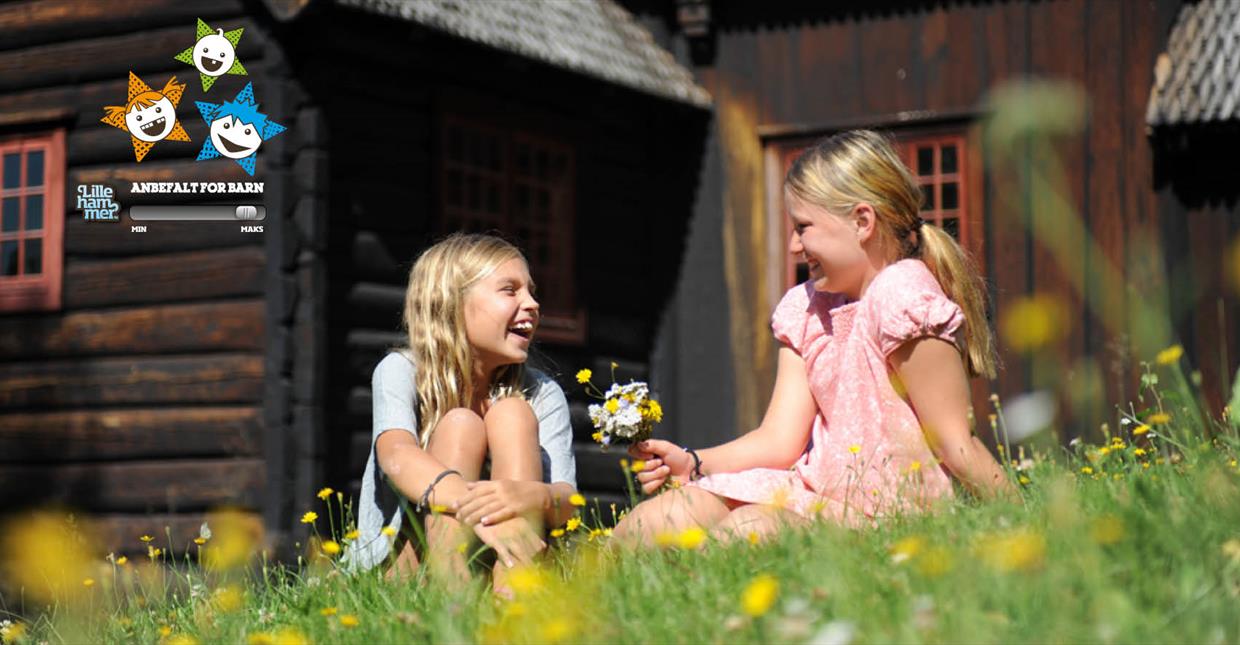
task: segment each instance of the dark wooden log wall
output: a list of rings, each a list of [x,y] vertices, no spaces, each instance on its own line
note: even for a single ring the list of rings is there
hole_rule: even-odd
[[[981,114],[988,89],[1005,80],[1030,76],[1073,80],[1089,95],[1089,119],[1083,135],[1062,147],[1072,202],[1106,255],[1139,291],[1102,292],[1096,278],[1098,258],[1084,257],[1083,275],[1066,275],[1025,230],[998,219],[999,190],[988,174],[980,195],[985,233],[983,262],[999,317],[1015,298],[1036,292],[1051,292],[1068,303],[1069,332],[1053,353],[1066,368],[1053,373],[1036,373],[1031,363],[1001,343],[1005,367],[996,383],[979,385],[975,405],[984,410],[989,390],[1008,397],[1042,386],[1065,392],[1086,387],[1091,376],[1076,361],[1091,356],[1099,367],[1105,404],[1072,411],[1070,433],[1077,434],[1115,416],[1113,406],[1136,396],[1136,361],[1152,359],[1132,346],[1131,311],[1137,293],[1166,289],[1166,275],[1133,251],[1135,239],[1165,235],[1166,217],[1182,218],[1182,214],[1160,212],[1153,173],[1154,160],[1144,121],[1155,58],[1162,50],[1179,2],[1134,3],[1099,0],[1057,0],[1049,2],[893,3],[890,10],[843,6],[815,11],[719,3],[714,16],[716,56],[696,72],[715,98],[719,115],[741,115],[718,121],[725,180],[706,189],[720,191],[726,203],[749,205],[762,193],[760,160],[745,152],[762,132],[794,132],[805,136],[854,124],[908,128],[921,115]],[[1231,345],[1216,332],[1200,332],[1199,352],[1191,358],[1216,389],[1218,374],[1236,369],[1234,350],[1228,366],[1218,365],[1218,347],[1234,346],[1234,323],[1230,323]],[[1218,256],[1227,237],[1210,228],[1227,227],[1202,216],[1189,226],[1196,244],[1168,262]],[[765,301],[757,297],[733,306],[733,318],[743,320],[733,337],[765,333]],[[1102,319],[1092,316],[1069,284],[1084,279],[1088,297],[1104,297],[1107,304]],[[1033,218],[1047,203],[1035,196],[1020,216]],[[746,380],[739,366],[753,358],[739,355],[737,389],[763,384]],[[749,210],[739,208],[738,227],[751,216]],[[1199,265],[1195,275],[1204,276],[1214,269]],[[759,277],[751,277],[750,289],[757,293]],[[1213,324],[1198,316],[1200,329]],[[994,153],[981,150],[983,162]]]
[[[542,344],[534,364],[556,377],[573,404],[580,488],[600,494],[602,501],[618,501],[623,485],[616,451],[603,456],[590,444],[584,397],[571,375],[583,366],[605,376],[613,359],[622,364],[618,378],[647,378],[655,327],[670,294],[678,264],[701,151],[705,114],[398,22],[341,10],[311,19],[289,54],[312,92],[322,98],[323,119],[330,134],[330,237],[325,251],[328,289],[325,402],[328,427],[321,454],[327,484],[356,492],[369,449],[372,370],[390,348],[405,343],[399,327],[408,273],[418,253],[438,236],[435,161],[437,121],[450,113],[548,136],[572,145],[577,165],[575,245],[578,302],[587,309],[588,339],[584,346]],[[373,44],[363,50],[341,48],[356,37]],[[632,294],[621,297],[601,297],[602,284],[610,294]],[[330,30],[337,38],[315,37]]]
[[[223,101],[253,80],[263,109],[288,126],[291,116],[268,101],[267,77],[272,64],[264,28],[241,1],[216,2],[45,0],[0,5],[0,113],[17,117],[54,106],[67,116],[55,123],[20,122],[4,133],[65,127],[67,135],[66,203],[65,258],[62,311],[0,316],[0,507],[6,511],[48,504],[66,505],[98,519],[106,550],[139,550],[138,534],[162,535],[168,526],[179,549],[195,534],[206,510],[226,504],[259,511],[269,489],[262,449],[270,422],[263,410],[268,367],[264,362],[279,318],[269,314],[268,237],[242,234],[229,223],[150,223],[148,234],[129,233],[129,223],[87,223],[72,209],[73,192],[78,184],[103,183],[115,186],[120,204],[230,202],[217,195],[129,195],[129,180],[245,181],[251,179],[231,160],[194,161],[206,131],[193,100]],[[177,112],[193,142],[161,142],[137,165],[127,134],[100,122],[105,105],[123,104],[130,69],[154,87],[175,75],[188,86]],[[227,76],[204,96],[196,71],[172,58],[192,42],[196,17],[215,25],[246,28],[237,53],[251,76]],[[265,180],[271,195],[280,153],[264,147],[256,180]],[[266,230],[279,229],[279,217],[266,221]]]

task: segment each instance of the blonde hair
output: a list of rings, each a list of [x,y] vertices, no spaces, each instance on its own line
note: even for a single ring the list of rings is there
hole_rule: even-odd
[[[448,411],[458,407],[469,408],[474,390],[474,356],[467,339],[464,310],[464,299],[470,288],[493,272],[498,266],[512,259],[526,259],[515,246],[496,236],[458,233],[448,237],[423,252],[411,270],[405,301],[403,323],[408,336],[407,351],[414,360],[419,426],[419,441],[424,448],[428,447],[433,430]],[[524,364],[511,364],[498,369],[490,386],[490,398],[495,399],[513,396],[525,398],[521,386],[525,376]]]
[[[790,196],[838,215],[850,213],[858,204],[866,203],[875,210],[880,244],[898,259],[917,258],[924,262],[949,298],[961,307],[965,316],[962,350],[969,376],[995,377],[996,365],[993,336],[986,320],[987,297],[984,283],[969,257],[956,241],[941,228],[922,221],[920,215],[922,192],[888,139],[873,131],[859,130],[840,133],[822,140],[800,155],[789,170],[785,180],[785,190]]]

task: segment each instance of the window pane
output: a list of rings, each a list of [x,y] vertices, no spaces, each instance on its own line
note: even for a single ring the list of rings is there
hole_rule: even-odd
[[[942,228],[958,241],[960,240],[959,231],[959,222],[958,218],[952,217],[950,218],[944,218],[941,223]]]
[[[0,243],[0,275],[9,276],[14,276],[18,274],[18,240],[7,240]]]
[[[917,151],[917,174],[921,176],[934,175],[934,147],[919,147]]]
[[[11,232],[18,231],[20,227],[20,222],[19,218],[20,214],[19,208],[20,206],[19,197],[9,197],[3,199],[2,214],[2,221],[0,221],[0,231],[5,232]]]
[[[24,274],[38,274],[42,272],[42,238],[28,238],[24,240],[25,246],[25,251]]]
[[[8,189],[16,188],[20,187],[20,155],[16,153],[4,155],[3,162],[3,188]]]
[[[42,186],[44,182],[44,152],[41,150],[28,152],[26,158],[27,177],[25,185],[28,187]]]
[[[941,155],[940,162],[940,172],[944,174],[956,173],[958,167],[957,152],[957,148],[955,144],[949,144],[941,147],[940,150]]]
[[[40,194],[26,195],[26,201],[25,230],[38,230],[43,228],[43,195]]]
[[[923,184],[921,187],[923,195],[922,211],[932,211],[935,209],[934,190],[934,184]]]
[[[942,209],[949,210],[958,208],[959,195],[958,194],[958,184],[955,182],[947,182],[942,185],[941,193]]]

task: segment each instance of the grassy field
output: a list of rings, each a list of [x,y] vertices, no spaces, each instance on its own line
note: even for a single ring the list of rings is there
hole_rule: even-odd
[[[1174,642],[1219,643],[1240,641],[1240,474],[1235,431],[1226,419],[1210,421],[1201,413],[1172,353],[1150,371],[1179,386],[1161,394],[1147,377],[1141,408],[1093,442],[1046,448],[1010,459],[1010,475],[1021,487],[1023,504],[958,499],[931,514],[888,520],[880,526],[852,531],[825,523],[788,530],[774,541],[715,543],[700,531],[664,536],[662,548],[640,551],[619,548],[589,521],[557,540],[543,566],[514,574],[515,600],[496,600],[483,582],[452,592],[425,579],[390,584],[376,574],[348,575],[338,567],[339,547],[350,539],[340,519],[339,496],[325,490],[314,524],[325,536],[307,547],[308,558],[295,567],[263,566],[250,538],[225,512],[215,516],[211,538],[171,555],[158,537],[147,545],[149,557],[126,560],[92,553],[86,532],[53,514],[31,516],[11,527],[3,545],[12,577],[27,589],[4,599],[0,637],[5,643],[66,642],[483,642]]]

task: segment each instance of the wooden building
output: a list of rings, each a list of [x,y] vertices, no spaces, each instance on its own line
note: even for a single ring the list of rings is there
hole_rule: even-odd
[[[689,446],[717,443],[757,425],[770,393],[776,348],[768,327],[770,309],[798,274],[788,255],[779,181],[793,154],[817,137],[862,125],[892,131],[928,191],[926,217],[952,230],[979,261],[991,286],[996,322],[1031,294],[1048,294],[1067,305],[1065,333],[1044,351],[1054,371],[1003,345],[1005,368],[997,382],[976,384],[978,407],[992,390],[1008,398],[1042,388],[1061,394],[1065,430],[1078,435],[1135,394],[1138,361],[1136,305],[1153,302],[1174,314],[1174,326],[1156,339],[1180,339],[1216,406],[1236,367],[1236,314],[1221,258],[1237,228],[1235,187],[1223,155],[1236,135],[1236,10],[1225,0],[1129,2],[1095,0],[772,3],[671,0],[476,2],[455,0],[229,0],[212,2],[44,0],[0,3],[0,157],[19,159],[1,198],[17,206],[0,239],[0,510],[61,502],[100,518],[109,548],[133,548],[140,533],[191,536],[207,509],[232,504],[252,511],[276,544],[288,544],[320,485],[353,491],[369,446],[369,373],[387,349],[402,342],[398,324],[408,270],[419,249],[457,228],[499,229],[527,248],[546,314],[539,359],[572,397],[581,487],[612,500],[623,483],[614,461],[589,445],[583,397],[569,376],[582,366],[650,380],[667,410],[661,434]],[[1052,208],[1043,195],[1014,201],[993,168],[1002,155],[981,136],[991,89],[1006,81],[1032,77],[1071,80],[1088,98],[1088,119],[1081,135],[1060,139],[1070,205],[1096,240],[1068,270],[1028,230]],[[194,161],[206,130],[190,102],[229,99],[251,81],[261,110],[289,129],[263,146],[255,177],[266,189],[252,196],[128,194],[132,181],[251,181],[230,159]],[[121,205],[252,201],[268,208],[262,235],[213,222],[164,222],[130,234],[129,223],[88,222],[73,207],[76,188],[113,185]],[[123,101],[130,69],[153,86],[174,75],[190,84],[179,112],[193,143],[162,142],[137,164],[127,136],[100,122],[103,107]],[[195,71],[172,58],[190,43],[197,18],[226,30],[245,28],[236,51],[249,76],[224,76],[210,92],[199,91]],[[1120,267],[1124,285],[1113,289],[1094,278],[1104,264]],[[1087,405],[1073,405],[1074,391],[1096,392]]]

